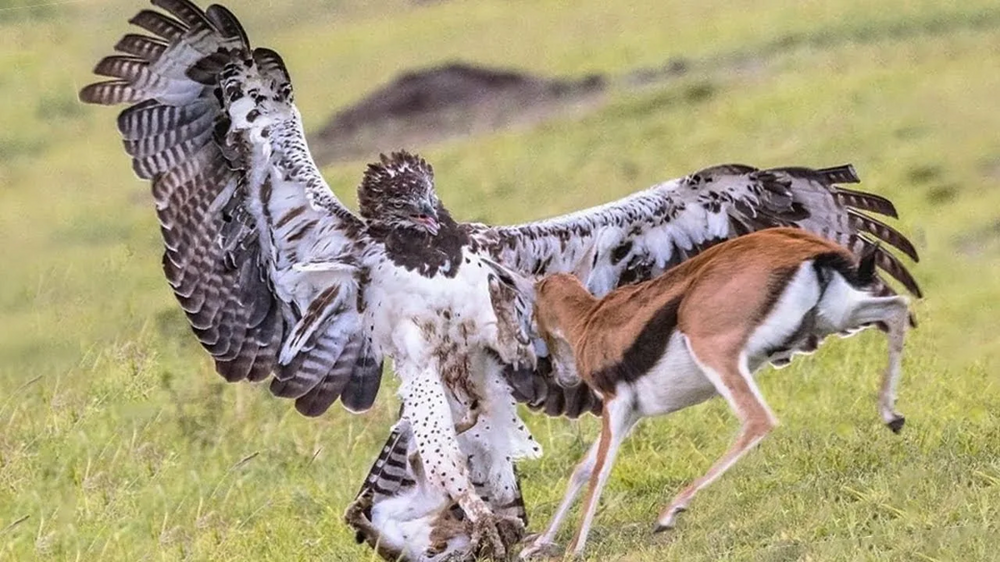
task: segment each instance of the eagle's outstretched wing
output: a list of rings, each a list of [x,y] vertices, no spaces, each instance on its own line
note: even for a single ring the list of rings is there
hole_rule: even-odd
[[[80,94],[81,101],[105,105],[130,104],[118,117],[118,126],[137,175],[150,180],[165,246],[163,269],[200,342],[213,356],[217,371],[229,381],[265,379],[274,372],[270,388],[277,395],[296,399],[296,407],[308,416],[324,412],[338,397],[353,411],[370,407],[380,384],[382,360],[373,353],[359,316],[359,258],[369,243],[362,222],[336,200],[309,155],[286,69],[278,54],[263,48],[252,49],[240,22],[225,8],[215,4],[204,11],[187,0],[151,0],[163,11],[143,10],[129,21],[150,34],[126,34],[114,48],[121,53],[99,61],[94,73],[113,79],[84,87]]]
[[[878,195],[848,189],[835,185],[860,181],[851,165],[825,169],[781,168],[762,170],[742,165],[723,165],[709,168],[680,179],[668,181],[609,204],[552,219],[515,226],[469,225],[476,237],[501,264],[526,276],[541,276],[554,273],[586,271],[586,285],[599,297],[619,286],[652,278],[716,243],[757,230],[780,226],[802,227],[851,249],[858,255],[874,248],[877,266],[919,298],[921,289],[902,262],[886,246],[892,246],[916,262],[919,258],[912,242],[893,228],[866,213],[897,217],[893,203]],[[553,415],[578,412],[581,408],[600,408],[592,397],[580,397],[577,389],[564,390],[553,384],[542,362],[536,371],[508,369],[508,375],[516,398]],[[883,282],[882,291],[888,294],[893,290]]]

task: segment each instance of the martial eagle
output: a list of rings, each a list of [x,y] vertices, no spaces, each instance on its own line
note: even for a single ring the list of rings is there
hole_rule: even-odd
[[[456,502],[471,525],[471,535],[497,554],[520,532],[523,512],[513,460],[541,452],[517,414],[515,399],[553,415],[576,415],[601,408],[599,399],[584,388],[564,389],[555,384],[545,360],[534,361],[530,303],[511,290],[507,271],[526,276],[576,271],[585,260],[588,287],[599,296],[615,287],[654,276],[713,243],[751,231],[779,225],[798,226],[822,234],[858,252],[881,239],[916,260],[915,248],[895,230],[859,210],[895,216],[893,205],[882,197],[834,186],[858,181],[850,166],[825,169],[787,168],[764,170],[735,165],[719,166],[663,183],[610,204],[547,221],[508,227],[456,223],[437,197],[431,165],[405,151],[386,156],[368,168],[358,189],[360,217],[344,207],[323,179],[309,152],[287,71],[277,52],[251,47],[241,24],[225,7],[214,5],[203,11],[187,0],[153,0],[165,13],[145,9],[130,20],[149,34],[126,34],[114,48],[121,53],[101,60],[94,72],[112,79],[84,87],[79,97],[90,104],[130,104],[118,117],[118,128],[137,175],[150,180],[165,246],[163,270],[197,337],[227,381],[269,379],[273,394],[292,399],[303,415],[320,415],[337,400],[354,413],[370,408],[379,389],[384,357],[392,358],[399,379],[405,429],[431,491]],[[877,248],[877,265],[915,294],[920,290],[893,253]]]

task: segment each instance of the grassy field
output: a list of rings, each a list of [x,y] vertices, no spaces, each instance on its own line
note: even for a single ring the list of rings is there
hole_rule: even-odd
[[[736,468],[699,496],[674,532],[654,536],[649,532],[660,508],[725,449],[737,425],[721,400],[643,424],[625,445],[598,514],[588,556],[594,560],[1000,560],[1000,188],[1000,7],[992,0],[971,0],[955,7],[931,0],[760,2],[738,8],[720,0],[638,0],[627,7],[603,1],[440,2],[418,7],[396,0],[375,8],[360,0],[280,2],[229,1],[257,44],[278,49],[290,66],[301,109],[310,128],[404,69],[459,59],[557,75],[618,74],[683,56],[693,69],[681,79],[641,89],[616,89],[605,104],[588,113],[430,147],[416,147],[434,163],[440,195],[461,219],[521,222],[602,202],[711,164],[736,161],[762,166],[855,164],[867,189],[893,198],[923,260],[914,270],[928,297],[915,305],[921,324],[909,340],[899,407],[909,420],[900,437],[882,428],[875,410],[875,390],[886,347],[876,332],[832,343],[786,370],[761,375],[762,391],[783,424]],[[259,387],[224,384],[194,340],[160,272],[160,241],[148,190],[133,177],[113,126],[114,110],[81,106],[75,97],[97,59],[110,49],[142,2],[0,0],[0,346],[0,560],[369,560],[372,552],[355,545],[340,516],[379,448],[397,408],[390,383],[371,412],[353,417],[337,407],[320,419],[306,419]],[[542,528],[561,497],[569,472],[598,430],[594,419],[572,422],[527,416],[547,454],[521,467],[533,530]],[[333,188],[352,206],[363,161],[326,169]]]

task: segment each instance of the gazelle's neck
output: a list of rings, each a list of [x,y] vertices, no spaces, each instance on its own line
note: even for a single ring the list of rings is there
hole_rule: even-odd
[[[589,315],[598,302],[596,298],[588,292],[576,277],[566,274],[558,274],[546,279],[538,294],[537,306],[545,317],[550,330],[558,330],[571,346],[576,349],[582,340]]]

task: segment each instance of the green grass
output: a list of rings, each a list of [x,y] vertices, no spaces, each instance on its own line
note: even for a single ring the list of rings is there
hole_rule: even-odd
[[[914,270],[928,297],[915,306],[922,325],[910,335],[899,404],[909,423],[900,437],[879,426],[874,397],[885,344],[876,332],[832,343],[788,369],[761,375],[762,390],[783,423],[757,450],[697,498],[672,534],[652,536],[650,529],[659,508],[723,452],[737,425],[719,400],[641,426],[624,447],[598,514],[588,556],[594,560],[988,560],[1000,558],[1000,345],[996,319],[1000,297],[1000,118],[995,99],[1000,88],[1000,8],[985,0],[950,7],[935,1],[758,2],[740,9],[725,1],[641,0],[626,7],[606,2],[445,2],[418,8],[398,0],[381,9],[356,0],[258,4],[232,1],[256,43],[279,49],[291,67],[300,107],[313,131],[334,111],[405,69],[458,58],[552,74],[614,73],[685,57],[693,71],[680,80],[638,90],[618,90],[594,113],[420,149],[434,164],[442,197],[460,218],[500,222],[529,220],[592,205],[718,162],[739,161],[761,166],[855,163],[868,189],[892,197],[924,260]],[[371,412],[353,417],[338,407],[319,419],[306,419],[262,388],[222,383],[189,332],[159,270],[160,240],[146,186],[134,179],[113,128],[114,111],[80,106],[73,100],[97,57],[107,53],[141,2],[118,0],[56,3],[0,1],[0,232],[3,269],[0,278],[0,560],[368,560],[371,552],[356,546],[340,518],[396,414],[392,382]],[[569,472],[598,430],[594,419],[572,422],[527,416],[547,455],[521,467],[533,530],[543,526],[561,497]],[[338,193],[351,204],[362,161],[325,170]]]

